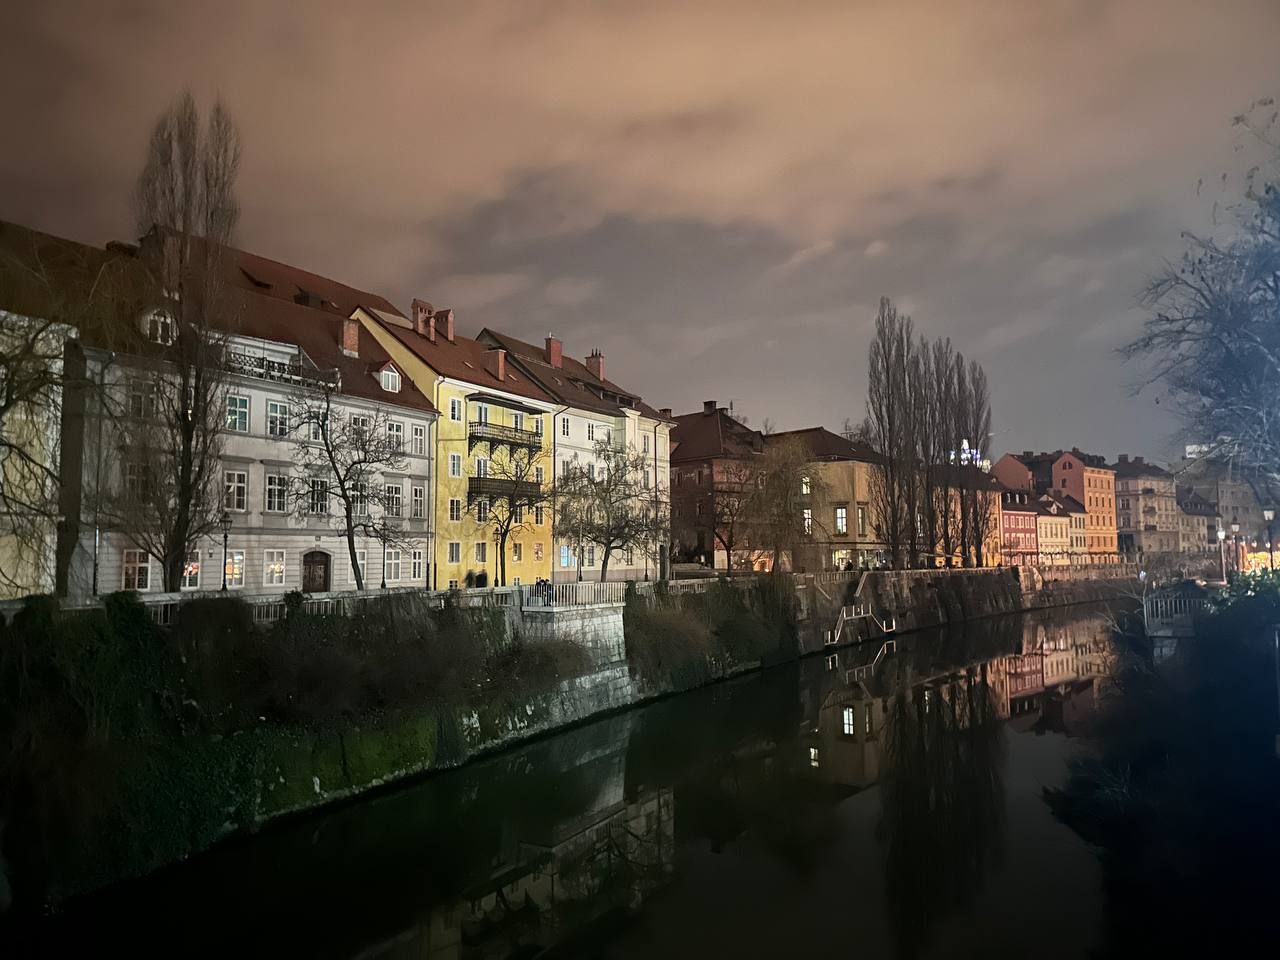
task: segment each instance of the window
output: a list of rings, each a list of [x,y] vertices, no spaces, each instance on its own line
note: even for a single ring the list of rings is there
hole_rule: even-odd
[[[386,425],[386,437],[388,445],[393,451],[403,451],[404,425],[400,422],[389,421]]]
[[[512,586],[519,587],[521,584],[521,577],[513,577],[512,582]]]
[[[462,458],[460,454],[452,453],[449,456],[449,476],[455,478],[461,477],[461,468]]]
[[[150,419],[155,417],[157,412],[158,391],[154,384],[135,383],[131,385],[128,399],[129,413],[131,417],[138,419]]]
[[[809,762],[811,767],[816,768],[820,766],[819,751],[818,747],[809,747]]]
[[[180,581],[180,590],[192,590],[199,589],[200,583],[200,555],[198,551],[187,554]]]
[[[523,523],[524,511],[524,506],[521,504],[517,504],[512,507],[512,515],[513,523],[518,525]]]
[[[569,420],[567,416],[561,416],[561,436],[566,438],[570,436]]]
[[[386,515],[392,517],[402,517],[402,486],[399,484],[386,484],[384,490],[385,495],[384,506]]]
[[[851,706],[847,706],[843,708],[842,717],[842,733],[846,736],[854,736],[856,731],[855,714],[855,708]]]
[[[388,366],[381,371],[380,376],[380,383],[383,390],[389,392],[396,393],[400,391],[401,387],[401,378],[399,372],[393,367]]]
[[[539,414],[538,416],[533,417],[531,425],[534,433],[541,437],[543,430],[542,418]]]
[[[425,514],[425,492],[424,487],[416,485],[412,487],[411,494],[412,501],[411,510],[411,517],[414,519],[423,519]]]
[[[422,550],[413,550],[411,553],[411,578],[415,581],[421,582],[424,578],[424,564],[423,559],[424,555]]]
[[[282,438],[287,436],[289,432],[289,404],[278,401],[269,401],[267,405],[267,432],[269,436],[276,438]]]
[[[367,482],[361,481],[351,483],[352,512],[355,516],[368,516],[368,501]]]
[[[489,517],[489,509],[490,505],[488,499],[481,499],[476,502],[475,509],[477,521],[483,523],[488,521]]]
[[[588,567],[594,567],[595,563],[595,545],[590,545],[586,547],[585,556],[585,562]]]
[[[475,542],[475,561],[479,564],[484,564],[487,560],[487,543],[484,541]]]
[[[873,733],[873,720],[872,713],[869,703],[864,712],[864,732],[869,738]]]
[[[449,520],[456,522],[461,520],[462,510],[461,500],[456,498],[451,498],[448,505],[449,513]]]
[[[309,439],[313,442],[319,442],[323,440],[325,435],[325,418],[318,416],[309,420]]]
[[[226,427],[229,431],[247,433],[249,429],[249,397],[230,395],[226,399],[227,420]]]
[[[859,535],[866,535],[867,531],[867,515],[868,509],[867,504],[859,503],[856,508],[857,512],[857,531]]]
[[[224,510],[245,511],[247,507],[247,473],[240,471],[224,471]]]
[[[560,550],[560,564],[561,568],[567,568],[571,566],[571,553],[568,545],[561,545]]]
[[[646,490],[650,490],[650,477],[647,471],[642,474],[642,489]]]
[[[283,585],[285,581],[285,550],[264,550],[263,581],[263,586]]]
[[[123,584],[123,590],[145,591],[149,589],[149,555],[143,550],[122,550]]]
[[[847,532],[847,506],[842,505],[835,507],[835,534],[844,536]]]
[[[356,560],[351,571],[351,578],[352,582],[356,582],[357,578],[357,571],[363,579],[367,569],[367,552],[363,550],[356,551]]]
[[[571,476],[572,470],[572,464],[570,460],[562,460],[562,472],[561,474],[562,478],[567,478]]]
[[[412,450],[413,454],[418,456],[425,455],[425,427],[422,425],[413,425],[412,430]]]
[[[535,482],[541,486],[544,482],[545,475],[543,466],[535,466]]]
[[[698,516],[703,516],[704,512],[704,504],[701,500],[695,503],[695,514]]]
[[[594,441],[595,439],[596,426],[593,422],[586,425],[586,436],[588,441]]]
[[[313,478],[309,482],[308,513],[321,515],[329,513],[329,497],[328,484],[326,480]]]
[[[489,459],[477,457],[475,461],[475,477],[482,478],[488,477],[489,473]]]
[[[524,430],[524,414],[515,411],[512,416],[512,425],[517,430]]]
[[[447,555],[449,563],[460,563],[460,542],[449,542]]]
[[[146,496],[150,488],[150,469],[146,463],[135,460],[125,461],[124,468],[123,486],[125,494],[132,499],[141,499]]]
[[[225,572],[227,588],[240,588],[244,586],[245,564],[245,555],[242,549],[228,552]]]
[[[370,420],[368,416],[362,415],[352,415],[350,419],[351,432],[353,440],[357,442],[362,442],[367,435],[370,427]]]
[[[539,505],[535,507],[535,524],[542,524],[544,520],[543,506]]]
[[[402,551],[397,548],[384,549],[384,558],[385,578],[388,582],[401,580]]]
[[[462,410],[462,401],[458,398],[451,398],[449,404],[450,420],[455,421],[460,421],[463,419]]]
[[[483,424],[489,424],[489,410],[487,406],[483,405],[477,405],[476,414],[477,422]]]
[[[265,479],[265,491],[266,495],[265,504],[266,511],[280,513],[284,512],[286,508],[288,485],[288,477],[284,475],[276,475],[268,474]]]
[[[802,495],[809,495],[811,492],[811,480],[809,476],[801,476],[801,491]]]
[[[543,560],[544,552],[543,545],[540,541],[533,544],[533,557],[534,561],[539,562]]]
[[[810,508],[804,508],[802,511],[804,534],[811,535],[813,531],[813,527],[812,512]]]
[[[642,436],[642,452],[647,455],[650,451],[650,438],[648,434]]]
[[[448,590],[455,590],[459,589],[459,580],[455,579],[450,579],[448,582]]]
[[[512,558],[514,562],[522,562],[523,556],[522,544],[518,542],[512,544]]]
[[[147,326],[147,336],[152,341],[164,345],[168,345],[174,342],[174,323],[172,318],[161,312],[157,311],[149,315]]]

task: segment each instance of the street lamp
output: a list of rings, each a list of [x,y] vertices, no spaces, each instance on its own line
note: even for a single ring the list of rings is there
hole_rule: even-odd
[[[1275,515],[1274,507],[1265,507],[1263,510],[1263,516],[1266,524],[1267,534],[1267,545],[1269,557],[1269,568],[1273,573],[1275,568],[1273,547],[1274,539],[1272,525]]]
[[[220,519],[220,524],[223,534],[223,551],[222,580],[221,591],[227,591],[227,573],[228,545],[229,535],[233,522],[229,513],[224,511]]]
[[[1225,545],[1226,531],[1220,525],[1217,529],[1217,537],[1219,542],[1220,552],[1220,559],[1222,574],[1222,579],[1225,584],[1227,579],[1226,570]]]
[[[1233,572],[1240,573],[1240,542],[1239,538],[1240,524],[1236,515],[1233,515],[1231,526],[1233,547],[1232,566]]]

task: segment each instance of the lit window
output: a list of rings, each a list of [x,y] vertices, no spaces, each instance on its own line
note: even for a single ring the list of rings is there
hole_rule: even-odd
[[[811,480],[809,476],[802,476],[801,481],[801,491],[802,495],[809,495],[811,492]]]
[[[487,560],[487,543],[484,541],[480,541],[475,544],[475,561],[479,564],[484,564]]]
[[[399,549],[386,549],[384,552],[385,578],[388,582],[401,580],[402,551]]]
[[[804,534],[809,535],[813,533],[813,525],[812,512],[810,508],[805,508],[802,510]]]
[[[283,402],[275,401],[269,401],[267,407],[267,432],[269,436],[276,438],[282,438],[287,436],[289,432],[289,405]]]
[[[384,391],[396,393],[400,391],[401,387],[401,378],[399,372],[390,366],[381,371],[380,378],[381,386]]]
[[[422,425],[414,425],[412,428],[412,450],[413,454],[418,456],[425,455],[425,427]]]
[[[867,534],[867,518],[868,508],[866,504],[857,504],[857,527],[859,536]]]
[[[460,551],[461,546],[460,542],[449,542],[447,555],[449,563],[460,563]]]
[[[164,345],[172,344],[175,338],[174,329],[175,325],[172,318],[162,312],[153,312],[147,318],[147,336],[152,341]]]
[[[539,562],[543,560],[544,552],[543,544],[540,541],[533,544],[533,558],[535,562]]]
[[[226,583],[229,588],[240,588],[244,586],[245,563],[245,555],[243,550],[237,550],[228,552],[225,571]]]
[[[263,582],[264,586],[283,585],[285,581],[285,550],[264,550]]]
[[[818,747],[809,747],[809,762],[811,767],[816,768],[820,766],[819,753]]]
[[[414,519],[423,519],[425,512],[425,491],[423,486],[412,486],[412,498],[411,517]]]
[[[180,583],[180,589],[187,590],[199,589],[200,583],[200,556],[198,552],[192,552],[187,555]]]
[[[449,456],[449,476],[455,478],[461,477],[461,472],[462,458],[460,454],[452,453]]]
[[[249,397],[231,395],[226,398],[227,421],[225,426],[229,431],[247,433],[249,429]]]
[[[842,733],[846,736],[854,736],[856,731],[855,710],[853,706],[847,706],[843,708],[842,717]]]
[[[149,590],[149,567],[150,559],[148,554],[141,550],[123,550],[122,554],[123,590],[144,591]]]
[[[402,486],[398,484],[386,484],[384,490],[385,498],[384,502],[386,515],[392,517],[402,517]]]
[[[247,473],[240,471],[224,471],[224,510],[243,511],[247,509]]]
[[[835,532],[839,535],[845,535],[847,532],[847,506],[837,506],[835,509]]]

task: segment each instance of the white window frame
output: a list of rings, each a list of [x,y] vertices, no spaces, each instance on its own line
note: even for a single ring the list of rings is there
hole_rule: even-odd
[[[523,561],[523,554],[522,543],[518,542],[512,542],[512,562],[519,563]]]
[[[404,422],[387,420],[385,430],[386,438],[389,446],[394,450],[398,452],[404,450]]]
[[[461,543],[458,541],[449,541],[447,549],[447,562],[453,564],[461,563]]]
[[[592,422],[588,422],[586,425],[586,439],[589,441],[594,441],[595,439],[596,424]]]
[[[463,406],[461,398],[450,398],[449,405],[450,421],[459,422],[463,420]]]
[[[385,392],[398,393],[401,389],[401,377],[399,372],[393,366],[389,365],[380,372],[380,386]]]
[[[424,556],[423,551],[419,549],[411,550],[411,579],[416,582],[421,582],[424,578]]]
[[[263,586],[283,586],[285,582],[287,567],[286,551],[281,549],[265,549],[263,553]],[[272,569],[278,565],[279,570]]]
[[[367,578],[367,550],[356,550],[356,562],[350,573],[350,579],[353,583],[357,581],[356,573],[357,567],[362,578]]]
[[[242,513],[247,511],[248,475],[247,471],[239,470],[224,470],[224,488],[223,507],[225,511]]]
[[[415,456],[424,456],[426,452],[426,446],[425,437],[426,433],[425,426],[420,424],[413,424],[411,431],[411,435],[412,451]]]
[[[264,511],[270,513],[284,513],[287,509],[288,500],[289,480],[288,475],[274,474],[266,474],[264,485]],[[277,494],[279,502],[277,507],[272,504],[273,494]]]
[[[561,436],[567,439],[570,435],[569,419],[568,416],[561,416]]]
[[[386,573],[385,578],[387,582],[396,582],[401,581],[403,556],[401,548],[384,548],[384,562]]]
[[[230,393],[226,398],[226,422],[225,427],[228,432],[246,433],[250,432],[251,401],[249,397]]]
[[[290,431],[290,405],[283,401],[269,400],[267,404],[267,435],[272,438],[280,439],[288,436]]]
[[[386,483],[384,487],[384,515],[399,518],[403,516],[403,485],[398,483]]]
[[[480,478],[485,478],[489,476],[489,458],[475,457],[475,477]]]
[[[475,542],[474,549],[474,556],[476,564],[483,564],[487,563],[487,541],[482,541]]]
[[[462,476],[461,466],[462,464],[462,458],[461,454],[455,453],[449,453],[449,476],[453,478],[458,478]]]
[[[424,519],[425,515],[425,488],[420,485],[413,485],[411,488],[411,519]]]
[[[450,498],[448,506],[448,519],[452,522],[459,522],[462,517],[462,502],[460,498]]]
[[[245,551],[241,549],[227,551],[226,582],[228,589],[240,589],[244,587],[245,581]]]
[[[131,549],[121,550],[122,589],[140,592],[149,592],[151,583],[150,572],[150,556],[145,550]]]
[[[311,478],[308,485],[308,515],[324,516],[329,514],[331,495],[327,479],[321,478]],[[323,495],[322,509],[316,509],[318,495]]]
[[[475,508],[476,518],[477,522],[484,523],[488,522],[490,507],[490,501],[486,498],[481,498],[476,501]]]
[[[198,550],[187,555],[182,575],[180,579],[180,590],[196,590],[200,589],[201,565],[201,558]]]

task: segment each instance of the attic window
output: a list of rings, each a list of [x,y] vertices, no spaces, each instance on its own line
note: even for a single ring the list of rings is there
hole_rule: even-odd
[[[381,386],[384,391],[395,393],[400,392],[401,386],[401,377],[398,371],[392,366],[388,366],[381,371],[380,376],[380,380]]]
[[[173,318],[161,311],[153,311],[144,319],[146,336],[153,342],[164,345],[171,345],[175,338]]]

